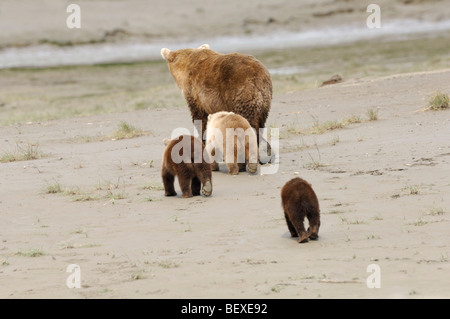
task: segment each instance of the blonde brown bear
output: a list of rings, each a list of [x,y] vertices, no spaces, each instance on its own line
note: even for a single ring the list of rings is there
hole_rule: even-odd
[[[221,161],[225,160],[230,175],[236,175],[241,171],[245,171],[247,163],[248,165],[247,169],[251,173],[257,172],[258,152],[257,138],[254,130],[245,118],[232,112],[221,111],[208,116],[207,129],[206,133],[207,135],[206,149],[210,151],[214,159],[211,165],[213,170],[218,170],[218,165],[217,160]]]

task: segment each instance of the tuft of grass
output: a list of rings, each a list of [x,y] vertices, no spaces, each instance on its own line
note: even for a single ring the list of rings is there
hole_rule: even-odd
[[[70,187],[63,187],[61,184],[57,183],[48,186],[45,193],[51,194],[55,194],[59,193],[65,196],[70,196],[74,202],[79,202],[96,201],[105,199],[109,199],[114,203],[115,200],[119,200],[128,198],[128,194],[117,190],[120,186],[120,182],[121,178],[120,177],[116,183],[107,182],[103,184],[99,183],[94,187],[97,192],[90,192],[81,190],[78,186]],[[107,191],[101,194],[97,191]]]
[[[88,194],[81,194],[77,195],[74,195],[73,197],[73,201],[75,202],[79,202],[96,201],[101,199],[101,198],[97,196],[93,196]]]
[[[307,169],[313,170],[317,170],[324,167],[326,167],[329,165],[320,162],[318,161],[312,160],[314,161],[305,164],[304,167]]]
[[[328,131],[344,128],[344,126],[343,122],[337,121],[328,121],[320,124],[318,120],[316,120],[311,128],[309,129],[308,133],[311,134],[322,134]]]
[[[422,226],[427,225],[429,222],[422,220],[424,219],[419,218],[416,222],[412,223],[412,225],[416,226],[420,226],[418,227]]]
[[[331,139],[330,144],[330,145],[335,146],[338,142],[339,144],[340,140],[339,136],[335,136]]]
[[[141,272],[137,272],[132,274],[131,279],[134,280],[139,280],[147,278],[143,273],[142,270]]]
[[[165,269],[178,268],[180,265],[177,263],[176,263],[169,261],[161,261],[157,263],[157,267],[158,266]]]
[[[47,186],[46,193],[49,194],[53,194],[62,193],[65,191],[60,183],[55,183],[52,185]]]
[[[303,133],[308,134],[317,134],[317,135],[326,133],[327,132],[335,130],[344,128],[349,125],[354,124],[360,123],[363,121],[360,116],[353,115],[341,120],[327,121],[323,123],[319,123],[319,121],[318,120],[314,120],[313,126],[308,130]]]
[[[111,192],[111,190],[108,194],[110,200],[114,201],[117,200],[126,199],[128,197],[127,194],[126,194],[122,192]]]
[[[150,197],[146,197],[141,201],[146,202],[150,202],[161,201],[161,199],[159,198],[155,198],[157,199]]]
[[[346,212],[342,210],[330,210],[332,211],[328,212],[328,214],[342,214]]]
[[[353,220],[349,220],[348,218],[341,216],[339,216],[341,223],[349,225],[355,225],[366,224],[366,222],[362,220],[357,219]]]
[[[280,286],[273,286],[271,289],[272,292],[276,293],[280,293],[282,289]]]
[[[136,127],[124,121],[122,121],[119,125],[118,129],[113,133],[112,138],[116,140],[133,138],[141,136],[145,134],[142,130],[142,129]]]
[[[368,120],[370,121],[374,121],[378,120],[378,109],[370,109],[372,110],[368,110],[367,114],[368,116]]]
[[[439,207],[431,207],[428,211],[427,213],[426,211],[426,215],[436,216],[437,215],[443,215],[444,213],[444,212],[443,208]]]
[[[5,154],[0,155],[0,162],[5,163],[19,161],[25,161],[39,159],[43,157],[43,154],[39,150],[39,145],[36,143],[28,143],[24,146],[20,145],[20,143],[16,143],[16,149],[12,153],[8,152],[4,153]]]
[[[363,122],[362,118],[356,115],[351,115],[351,116],[341,121],[343,122],[344,127],[349,125],[351,124],[355,124]]]
[[[307,152],[311,160],[311,162],[305,164],[304,167],[308,169],[311,169],[316,170],[329,165],[323,163],[321,159],[321,153],[316,143],[315,145],[318,156],[316,160],[313,156],[312,156],[310,152]]]
[[[38,249],[31,249],[27,251],[21,251],[17,252],[17,255],[23,257],[31,257],[31,258],[43,256],[44,254],[45,253]]]
[[[159,191],[164,190],[164,186],[161,184],[156,183],[153,182],[149,183],[149,184],[142,187],[143,190],[155,190]]]
[[[434,93],[429,99],[428,103],[428,107],[424,110],[431,110],[436,111],[441,110],[448,109],[450,104],[449,96],[446,94],[439,92]]]
[[[349,225],[355,225],[366,224],[366,222],[362,220],[356,219],[355,220],[349,221],[348,222]]]
[[[418,195],[419,193],[419,187],[417,185],[413,185],[411,186],[410,186],[406,188],[409,192],[410,195]]]

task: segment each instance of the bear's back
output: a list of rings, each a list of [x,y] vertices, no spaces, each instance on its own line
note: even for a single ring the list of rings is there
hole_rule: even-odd
[[[221,111],[208,116],[208,123],[211,128],[220,128],[224,133],[226,128],[231,128],[235,129],[238,128],[242,128],[244,131],[251,127],[250,122],[242,116],[233,112]]]
[[[198,139],[193,136],[187,135],[182,135],[178,137],[169,141],[164,151],[163,158],[163,165],[168,165],[173,166],[177,165],[172,157],[172,151],[175,146],[179,143],[183,143],[188,142],[190,147],[189,148],[181,147],[177,155],[181,157],[181,163],[190,167],[195,163],[199,162],[200,155],[201,157],[201,163],[207,163],[203,157],[204,147],[202,142]]]
[[[305,202],[319,211],[319,204],[318,199],[310,183],[299,177],[292,179],[285,184],[281,190],[281,194],[283,206],[293,202],[297,203],[301,202]]]

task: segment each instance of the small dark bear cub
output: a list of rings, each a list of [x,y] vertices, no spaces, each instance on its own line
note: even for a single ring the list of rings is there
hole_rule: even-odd
[[[309,182],[297,177],[287,182],[283,187],[281,191],[282,205],[288,228],[291,234],[291,237],[298,237],[298,242],[301,243],[308,242],[310,238],[313,240],[317,239],[320,225],[320,212],[318,199]],[[309,227],[307,231],[305,230],[304,223],[305,216],[308,219]]]
[[[182,198],[187,198],[200,195],[200,189],[204,196],[210,196],[212,192],[212,179],[211,164],[206,162],[203,156],[204,152],[204,147],[202,141],[190,135],[182,135],[172,140],[164,139],[164,143],[166,147],[163,154],[161,174],[165,191],[165,196],[176,196],[177,194],[174,188],[174,181],[177,176],[182,193]]]

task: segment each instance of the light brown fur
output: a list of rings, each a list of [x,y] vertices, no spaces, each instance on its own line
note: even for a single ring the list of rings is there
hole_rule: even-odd
[[[218,153],[223,155],[221,159],[225,160],[230,175],[237,175],[241,171],[245,171],[247,163],[249,173],[255,173],[257,169],[258,155],[257,136],[247,120],[241,116],[231,112],[221,111],[208,116],[207,131],[207,138],[206,147],[213,150],[212,155]],[[227,148],[227,129],[241,129],[245,135],[239,135],[238,131],[229,137],[234,138],[234,148],[230,149]],[[245,162],[239,163],[238,154],[245,154]],[[212,167],[213,170],[218,170],[218,163],[213,160]],[[215,134],[221,132],[222,143]],[[227,159],[234,159],[228,162]]]
[[[231,111],[244,117],[256,131],[259,140],[259,128],[264,128],[271,107],[272,91],[272,82],[268,71],[258,60],[251,56],[237,53],[223,54],[210,50],[208,45],[203,45],[196,49],[184,49],[173,51],[163,48],[160,54],[168,61],[169,69],[176,83],[181,90],[189,106],[193,120],[202,120],[202,136],[204,136],[208,115],[221,111]]]

